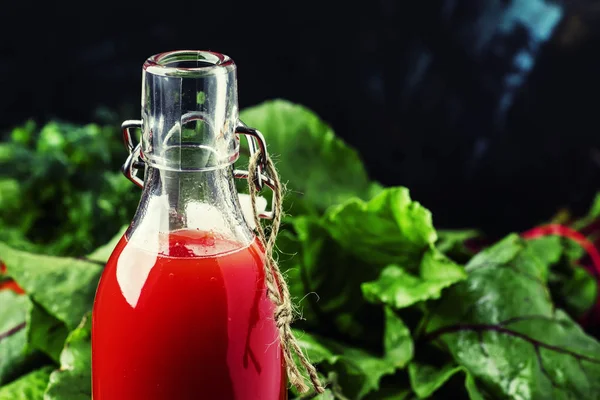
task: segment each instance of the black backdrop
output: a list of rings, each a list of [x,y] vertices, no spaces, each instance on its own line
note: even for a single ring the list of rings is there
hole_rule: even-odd
[[[481,227],[494,235],[526,228],[548,217],[563,205],[583,213],[600,185],[600,142],[598,113],[600,81],[600,10],[594,3],[582,1],[565,4],[543,0],[463,0],[336,2],[306,0],[302,2],[150,2],[135,4],[106,1],[63,5],[22,2],[2,6],[0,13],[0,126],[4,131],[32,116],[41,121],[54,117],[81,122],[93,121],[99,105],[126,112],[131,119],[139,116],[141,65],[147,56],[164,51],[187,48],[208,49],[229,54],[238,64],[241,107],[279,96],[305,105],[313,109],[334,127],[337,133],[359,150],[372,177],[388,185],[408,185],[416,198],[433,211],[436,225],[446,227]]]

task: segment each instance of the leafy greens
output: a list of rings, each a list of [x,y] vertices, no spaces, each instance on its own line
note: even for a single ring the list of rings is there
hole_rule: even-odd
[[[574,265],[584,254],[568,240],[553,237],[525,240],[513,234],[478,253],[464,243],[481,235],[475,231],[439,231],[434,228],[431,212],[410,197],[408,189],[400,187],[385,188],[369,179],[356,151],[344,144],[326,124],[307,108],[277,99],[241,112],[242,121],[263,131],[283,179],[287,182],[286,217],[278,239],[279,259],[299,314],[294,329],[309,358],[316,364],[328,388],[318,399],[381,399],[394,400],[423,398],[476,399],[595,399],[600,397],[600,344],[575,321],[595,304],[598,284],[589,272]],[[95,125],[80,126],[52,122],[38,130],[32,122],[14,129],[8,140],[0,145],[0,165],[16,165],[10,174],[0,175],[0,259],[9,269],[0,279],[14,279],[25,291],[25,295],[0,290],[0,399],[86,400],[91,398],[90,310],[102,268],[133,213],[140,196],[114,165],[124,158],[117,131]]]

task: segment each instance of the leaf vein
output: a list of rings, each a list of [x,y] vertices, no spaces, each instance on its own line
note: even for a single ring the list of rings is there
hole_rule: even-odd
[[[17,333],[26,327],[26,322],[23,322],[13,327],[7,330],[8,331],[2,332],[0,334],[0,341],[9,337]]]
[[[515,337],[531,344],[536,348],[539,347],[547,349],[561,354],[565,354],[580,360],[584,360],[596,364],[600,364],[600,359],[593,358],[573,351],[543,342],[521,333],[498,325],[480,324],[460,324],[458,325],[453,325],[440,328],[431,332],[426,335],[425,339],[430,341],[435,339],[442,335],[456,333],[464,331],[481,332],[491,331]]]

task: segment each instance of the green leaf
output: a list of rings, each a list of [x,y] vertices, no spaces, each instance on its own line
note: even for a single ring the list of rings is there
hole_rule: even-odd
[[[21,206],[23,201],[22,196],[21,188],[18,181],[15,179],[4,178],[0,178],[0,208],[2,217],[7,216],[9,213],[17,211]]]
[[[421,398],[428,398],[458,373],[465,373],[465,387],[470,400],[483,400],[484,398],[477,387],[472,375],[465,367],[448,364],[440,368],[432,367],[434,366],[414,362],[409,365],[408,369],[411,386],[414,392]]]
[[[314,397],[315,400],[335,400],[336,398],[331,390],[327,389],[325,389],[325,392]]]
[[[102,270],[101,266],[95,263],[74,259],[32,254],[15,250],[0,242],[0,254],[2,259],[9,268],[11,275],[32,299],[33,299],[52,316],[65,323],[68,329],[74,329],[87,311],[91,309],[98,281]]]
[[[44,392],[47,386],[49,377],[53,367],[48,366],[29,373],[21,377],[17,380],[7,385],[0,387],[0,400],[43,400]]]
[[[410,331],[399,316],[390,308],[386,306],[385,311],[384,349],[385,357],[395,368],[401,369],[405,367],[413,357],[414,353],[414,346]]]
[[[431,291],[423,299],[436,297],[443,288],[465,278],[464,270],[432,247],[435,237],[430,213],[418,204],[410,200],[407,189],[395,188],[383,191],[367,203],[353,199],[338,207],[333,207],[323,219],[307,216],[287,219],[296,234],[295,239],[286,238],[280,242],[286,253],[296,255],[295,257],[283,256],[281,264],[290,284],[290,292],[295,299],[302,299],[299,305],[306,319],[305,326],[316,332],[338,333],[345,337],[371,345],[381,337],[378,327],[382,326],[383,317],[379,308],[364,302],[362,294],[361,284],[377,280],[381,271],[381,262],[389,260],[405,261],[404,269],[416,272],[423,281],[430,280]],[[385,275],[377,284],[403,284],[401,280],[388,280]],[[397,288],[392,287],[393,294]]]
[[[383,186],[379,183],[378,182],[372,181],[369,186],[368,190],[368,194],[366,198],[367,199],[371,199],[375,197],[385,190],[385,187]]]
[[[597,193],[593,201],[589,211],[588,213],[589,217],[593,218],[597,218],[600,217],[600,192],[598,193]]]
[[[516,235],[511,235],[492,247],[480,253],[467,265],[468,279],[448,289],[443,298],[433,309],[426,330],[425,340],[438,344],[447,350],[457,364],[467,369],[475,378],[482,388],[499,398],[548,399],[597,399],[600,394],[600,344],[588,335],[567,315],[552,304],[546,283],[547,265]]]
[[[554,275],[550,278],[556,282],[551,282],[551,288],[553,292],[553,299],[558,299],[561,305],[570,315],[579,318],[595,306],[598,295],[598,283],[592,274],[580,266],[573,266],[570,275],[558,274]]]
[[[579,230],[588,225],[592,223],[596,219],[600,218],[600,191],[595,196],[589,209],[587,215],[573,223],[573,229]]]
[[[597,283],[595,278],[581,266],[573,263],[573,244],[581,249],[574,241],[557,236],[547,236],[527,241],[528,248],[541,260],[546,264],[550,270],[548,282],[554,302],[574,317],[580,317],[594,306],[597,296]]]
[[[281,270],[284,272],[293,303],[300,320],[304,320],[310,323],[315,324],[319,316],[315,313],[319,299],[318,295],[310,290],[305,284],[305,279],[303,263],[303,257],[298,253],[303,250],[299,239],[288,227],[281,230],[278,235],[277,240],[277,246],[278,262]]]
[[[378,357],[359,348],[346,346],[329,339],[316,335],[300,332],[295,332],[301,346],[306,352],[308,357],[312,362],[321,364],[319,368],[325,371],[333,371],[337,373],[339,384],[343,391],[344,396],[354,399],[361,399],[369,393],[378,389],[380,379],[385,375],[392,374],[396,369],[392,362],[383,357]]]
[[[16,376],[21,370],[23,366],[27,361],[26,342],[27,342],[25,329],[26,323],[26,315],[29,305],[29,299],[25,296],[16,294],[11,291],[0,291],[0,386]]]
[[[371,400],[411,400],[415,398],[414,394],[413,394],[412,390],[408,389],[397,388],[394,389],[388,388],[372,393],[365,398]]]
[[[581,245],[574,241],[567,238],[561,238],[561,241],[563,249],[563,255],[567,260],[572,262],[576,262],[582,259],[586,255],[586,251]]]
[[[109,242],[95,250],[95,251],[86,257],[87,260],[94,261],[102,263],[106,263],[117,245],[122,238],[129,226],[127,225],[122,227],[119,231]]]
[[[13,133],[23,129],[29,132],[26,139],[18,139],[24,135],[12,135],[14,140],[7,144],[5,152],[0,144],[0,169],[7,172],[3,178],[18,183],[20,197],[15,198],[14,186],[0,191],[19,203],[18,213],[14,213],[14,201],[6,207],[0,207],[0,240],[14,248],[48,254],[81,256],[88,253],[111,238],[115,228],[130,222],[139,200],[140,192],[135,189],[118,170],[126,154],[120,142],[120,135],[115,125],[103,127],[93,124],[83,125],[55,122],[50,122],[37,131],[34,126],[14,129]]]
[[[13,142],[25,144],[29,143],[36,128],[36,124],[33,120],[29,120],[22,126],[14,128],[11,134],[11,138]]]
[[[441,295],[442,290],[466,278],[466,274],[463,268],[451,261],[434,248],[430,248],[424,255],[420,264],[419,276],[415,276],[396,265],[390,265],[383,270],[378,280],[361,284],[363,294],[367,300],[373,303],[383,303],[398,309],[405,308],[419,302],[434,299],[438,299]]]
[[[308,395],[301,396],[294,390],[292,390],[293,400],[305,400],[309,399],[320,400],[349,400],[343,393],[337,379],[337,374],[334,372],[330,372],[327,378],[319,374],[321,381],[326,387],[324,393],[318,394],[313,393]]]
[[[69,332],[64,322],[57,319],[52,316],[37,303],[32,300],[27,316],[27,338],[29,348],[39,350],[45,353],[57,363],[59,363],[59,357]]]
[[[91,318],[89,314],[86,314],[77,328],[70,333],[60,357],[60,369],[53,372],[50,376],[48,386],[45,395],[44,400],[89,400],[91,396]]]
[[[338,333],[354,340],[380,343],[383,317],[380,308],[363,302],[360,285],[362,282],[375,279],[378,273],[377,269],[345,252],[330,236],[320,220],[313,217],[300,217],[290,220],[296,235],[293,242],[289,237],[285,239],[285,254],[296,253],[293,257],[284,254],[280,256],[281,266],[290,283],[290,293],[296,301],[301,300],[298,305],[305,319],[303,326],[314,331],[330,334]]]
[[[559,262],[563,253],[563,242],[561,237],[557,236],[547,236],[528,240],[528,246],[531,252],[542,261],[549,265]]]
[[[366,300],[373,303],[381,303],[389,305],[397,309],[405,308],[422,301],[439,298],[442,289],[449,285],[442,282],[425,280],[410,274],[398,266],[394,265],[390,265],[383,270],[378,280],[371,282],[363,283],[361,287]]]
[[[282,100],[272,100],[244,110],[240,114],[241,119],[249,126],[259,129],[264,135],[268,145],[268,151],[275,161],[282,181],[287,183],[286,209],[292,206],[297,210],[312,210],[323,211],[332,204],[336,204],[355,196],[367,198],[371,187],[364,167],[356,151],[347,145],[335,135],[331,128],[307,108]]]
[[[481,233],[478,231],[473,229],[465,230],[441,230],[437,229],[438,239],[435,246],[443,253],[445,254],[453,260],[462,263],[466,262],[475,254],[464,245],[466,241],[481,237]]]
[[[351,199],[344,203],[333,207],[328,212],[326,218],[326,226],[332,236],[346,251],[371,264],[383,266],[390,264],[398,264],[409,270],[417,270],[423,254],[437,239],[436,232],[432,224],[431,213],[418,203],[411,200],[408,189],[401,187],[386,189],[367,202],[357,199]]]
[[[318,335],[296,331],[296,335],[308,358],[315,364],[321,364],[323,370],[335,375],[335,392],[339,390],[348,398],[359,399],[379,388],[379,382],[383,376],[392,374],[398,369],[402,369],[411,361],[414,351],[412,338],[409,330],[400,318],[391,309],[387,308],[385,314],[384,355],[378,356],[356,347],[345,345]]]
[[[14,159],[15,155],[15,147],[12,143],[0,142],[0,165],[9,163]]]

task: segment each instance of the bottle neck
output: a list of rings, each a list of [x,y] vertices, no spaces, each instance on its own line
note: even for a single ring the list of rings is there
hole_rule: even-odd
[[[147,165],[144,188],[139,205],[127,235],[128,240],[150,251],[159,251],[163,247],[162,243],[172,232],[188,230],[198,234],[206,233],[233,243],[239,244],[239,247],[245,247],[254,239],[254,235],[244,219],[233,177],[233,166],[228,166],[208,171],[172,171]]]

